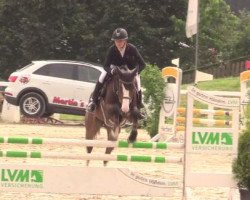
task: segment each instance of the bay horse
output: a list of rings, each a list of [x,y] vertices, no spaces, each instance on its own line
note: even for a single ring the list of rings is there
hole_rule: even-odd
[[[138,117],[139,111],[137,107],[137,85],[135,77],[138,71],[138,67],[130,71],[127,66],[122,66],[117,69],[117,73],[111,77],[106,81],[106,85],[104,85],[104,91],[99,100],[99,104],[96,108],[94,112],[87,112],[85,118],[85,124],[86,132],[85,138],[88,140],[93,140],[99,132],[101,127],[105,127],[107,131],[107,139],[110,141],[117,141],[122,126],[126,124],[127,122],[132,123],[132,129],[129,136],[127,140],[131,143],[135,141],[137,136],[138,121]],[[93,147],[87,145],[86,149],[88,154],[92,152]],[[105,153],[110,154],[114,148],[112,147],[107,147]],[[104,161],[104,165],[106,165],[108,161]],[[87,161],[87,165],[90,163]]]

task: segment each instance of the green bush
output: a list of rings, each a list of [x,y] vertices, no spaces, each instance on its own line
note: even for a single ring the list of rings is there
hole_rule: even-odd
[[[236,160],[234,161],[233,166],[233,172],[237,181],[238,181],[238,186],[241,188],[245,188],[249,190],[250,190],[250,126],[240,137],[239,139],[238,156]]]
[[[244,188],[248,190],[250,190],[250,120],[249,122],[250,110],[248,105],[247,113],[246,113],[248,121],[247,122],[246,128],[241,134],[239,138],[238,145],[238,151],[237,158],[234,160],[232,168],[233,172],[235,178],[238,183],[239,188]]]
[[[147,65],[145,69],[142,71],[141,76],[142,86],[145,90],[143,91],[144,101],[146,104],[147,109],[148,107],[148,116],[146,128],[147,131],[150,135],[152,137],[158,133],[158,129],[159,117],[162,101],[164,100],[164,91],[165,83],[163,77],[162,79],[161,71],[157,66],[153,65]]]

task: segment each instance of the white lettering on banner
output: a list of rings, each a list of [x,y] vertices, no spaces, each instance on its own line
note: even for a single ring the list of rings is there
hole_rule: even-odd
[[[190,87],[189,90],[190,95],[195,98],[199,99],[201,101],[208,103],[214,104],[223,108],[230,107],[228,108],[235,107],[239,107],[239,105],[240,103],[238,98],[220,98],[222,97],[212,96],[207,94],[200,90],[195,87]]]
[[[125,174],[123,171],[122,172],[130,178],[134,180],[144,184],[153,186],[158,187],[179,187],[180,183],[177,181],[168,181],[156,179],[145,177],[141,175],[131,171],[130,172]]]

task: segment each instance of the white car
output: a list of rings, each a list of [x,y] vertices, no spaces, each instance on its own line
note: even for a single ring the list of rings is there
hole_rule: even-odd
[[[12,73],[8,79],[9,83],[8,87],[5,90],[5,97],[8,103],[15,105],[20,107],[21,114],[31,117],[36,117],[49,116],[55,113],[59,113],[81,115],[85,115],[86,107],[90,96],[103,69],[102,67],[88,63],[76,61],[45,60],[43,61],[34,61],[30,64]]]

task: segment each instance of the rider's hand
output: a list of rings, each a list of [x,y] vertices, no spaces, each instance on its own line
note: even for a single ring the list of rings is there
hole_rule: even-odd
[[[111,70],[111,74],[114,75],[117,73],[117,67],[113,67]]]

